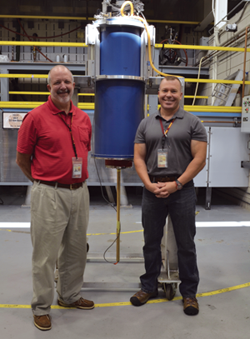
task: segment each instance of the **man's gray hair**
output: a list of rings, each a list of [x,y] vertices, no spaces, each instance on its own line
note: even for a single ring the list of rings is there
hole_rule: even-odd
[[[51,76],[51,72],[54,68],[63,67],[67,69],[70,73],[72,78],[72,83],[74,82],[74,78],[72,73],[66,66],[62,65],[57,65],[53,67],[52,67],[48,74],[47,82],[50,86]]]

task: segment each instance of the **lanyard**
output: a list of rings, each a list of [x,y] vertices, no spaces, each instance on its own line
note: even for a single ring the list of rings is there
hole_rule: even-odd
[[[72,114],[71,121],[71,125],[70,127],[62,117],[60,113],[58,114],[61,119],[68,128],[70,132],[71,136],[72,144],[76,159],[78,159],[77,152],[76,153],[76,148],[72,132],[73,116],[73,112]]]
[[[160,122],[163,135],[162,142],[162,150],[164,149],[165,141],[165,137],[167,138],[168,131],[169,131],[175,120],[175,119],[172,120],[165,132],[164,131],[162,120],[160,118]]]

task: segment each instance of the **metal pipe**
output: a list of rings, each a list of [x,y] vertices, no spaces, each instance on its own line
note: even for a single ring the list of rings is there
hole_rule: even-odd
[[[244,52],[245,50],[245,48],[235,47],[229,47],[215,46],[211,46],[187,45],[183,45],[165,44],[155,44],[155,48],[163,48],[161,47],[172,49],[191,49],[202,50],[206,50],[225,51],[229,51],[236,52],[234,51],[240,52]],[[249,49],[248,47],[247,52],[250,52],[250,48]]]
[[[215,25],[209,30],[209,34],[212,34],[210,33],[212,29],[213,29],[220,23],[224,21],[225,23],[225,21],[227,22],[230,20],[223,20],[226,18],[239,6],[244,2],[246,1],[244,0],[243,0],[235,6],[230,12],[226,14],[227,15],[223,17],[220,21],[215,24],[217,25]]]
[[[242,34],[243,31],[244,33],[244,29],[243,29],[239,31],[237,36],[232,38],[226,43],[224,47],[225,47],[236,42],[240,43],[239,39],[240,40],[245,34],[245,33]],[[209,54],[209,55],[205,57],[207,59],[203,62],[205,63],[209,61],[208,59],[209,59],[215,55],[220,54],[218,55],[224,54],[219,51],[216,51]],[[222,31],[226,33],[228,32],[224,31]],[[231,57],[233,55],[232,53]]]
[[[54,16],[38,16],[20,15],[0,15],[0,18],[15,18],[32,19],[40,19],[57,20],[86,20],[88,19],[85,17],[73,17],[61,16],[63,17],[58,16],[52,17]],[[95,18],[91,18],[87,18],[90,20],[95,20]]]
[[[211,83],[216,83],[223,84],[221,83],[230,84],[241,84],[244,82],[242,81],[229,80],[221,79],[216,79],[218,80],[212,79],[201,79],[189,78],[185,78],[185,82],[190,82]],[[245,84],[250,84],[250,81],[246,81]]]
[[[116,237],[116,262],[117,264],[120,260],[120,171],[122,170],[117,168],[117,220]]]
[[[193,25],[199,25],[200,23],[201,22],[193,21],[180,21],[164,20],[157,20],[151,19],[153,20],[147,20],[147,22],[162,23],[180,24]]]
[[[245,46],[244,57],[243,72],[243,77],[242,92],[242,98],[244,97],[245,89],[245,74],[246,64],[246,60],[247,44],[247,40],[248,28],[249,28],[247,25],[245,33]]]
[[[216,121],[204,120],[206,121],[202,120],[200,121],[203,123],[228,123],[235,124],[239,124],[242,122],[240,121],[218,121],[214,120]]]

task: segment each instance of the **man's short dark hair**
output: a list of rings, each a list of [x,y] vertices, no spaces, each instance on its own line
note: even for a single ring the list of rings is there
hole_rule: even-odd
[[[163,78],[159,86],[159,90],[160,90],[160,86],[163,80],[165,79],[167,81],[172,81],[176,80],[180,83],[181,91],[182,89],[182,84],[179,78],[175,76],[169,75],[167,75],[167,76]]]

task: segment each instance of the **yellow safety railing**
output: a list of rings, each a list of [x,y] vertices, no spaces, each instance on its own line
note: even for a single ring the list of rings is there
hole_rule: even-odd
[[[221,51],[240,52],[245,52],[245,48],[237,47],[228,47],[210,46],[191,45],[190,45],[164,44],[164,48],[175,49],[183,49],[202,50],[210,50]],[[163,44],[155,44],[155,48],[162,48],[163,46]],[[250,48],[247,48],[247,52],[250,52]]]
[[[185,82],[189,82],[198,83],[196,82],[203,83],[213,83],[236,84],[243,84],[243,81],[228,80],[222,79],[216,79],[218,80],[212,79],[202,79],[188,78],[184,78]],[[35,74],[0,74],[0,78],[47,78],[48,76],[49,75]],[[245,85],[246,84],[250,85],[250,81],[245,81]]]
[[[184,105],[184,109],[188,111],[195,112],[210,112],[241,113],[242,108],[240,107],[242,106],[202,106]],[[0,103],[0,107],[3,108],[34,108],[44,104],[44,102],[38,101],[31,102],[7,101],[1,101]],[[92,110],[96,109],[95,108],[95,103],[91,103],[79,102],[77,106],[81,109]],[[160,105],[158,105],[158,108],[160,108]]]
[[[182,45],[164,44],[156,44],[155,47],[158,48],[162,48],[164,45],[164,48],[179,49],[185,49],[208,50],[222,51],[239,52],[250,52],[250,48],[227,47],[205,46]],[[2,41],[1,45],[32,46],[35,44],[37,46],[50,46],[73,47],[89,47],[83,43],[56,42],[24,41]],[[240,81],[220,79],[206,79],[184,78],[185,82],[194,83],[208,83],[231,84],[240,84],[250,85],[250,81]],[[0,78],[42,78],[46,79],[49,75],[35,74],[0,74]],[[9,102],[9,105],[14,108],[13,104],[14,105],[18,105],[19,107],[25,104],[27,108],[28,107],[37,107],[40,103],[36,102],[22,103]],[[50,92],[10,92],[10,94],[15,94],[48,95]],[[188,110],[196,111],[201,111],[203,106],[189,106]],[[216,106],[206,106],[208,111],[212,111]],[[95,95],[88,93],[79,93],[78,96],[91,95]],[[207,99],[209,96],[196,96],[196,98],[202,98]],[[88,107],[88,103],[79,103],[79,105],[85,105],[84,108]],[[226,107],[224,112],[228,112],[230,107]],[[186,98],[192,98],[195,96],[183,96]],[[92,110],[94,104],[89,102]],[[220,105],[220,110],[216,109],[217,112],[222,110]],[[7,101],[6,104],[4,107],[7,107]]]
[[[4,45],[13,46],[34,46],[44,47],[49,46],[49,47],[53,46],[58,47],[87,47],[89,46],[84,43],[80,43],[74,42],[73,43],[67,42],[63,42],[33,41],[1,41],[1,45],[6,46]],[[164,45],[164,48],[175,49],[183,49],[204,50],[226,51],[233,52],[244,52],[246,48],[237,47],[229,47],[211,46],[189,45],[162,44],[155,44],[155,48],[162,48]],[[250,52],[250,48],[247,48],[247,52]]]
[[[20,95],[48,95],[51,93],[49,92],[37,92],[31,91],[33,92],[25,91],[9,91],[9,94]]]
[[[9,91],[9,94],[12,94],[16,95],[20,94],[25,95],[50,95],[50,92],[43,92],[27,91]],[[93,96],[96,94],[90,93],[79,93],[76,95],[81,96]]]
[[[25,91],[9,91],[9,94],[20,95],[50,95],[50,92],[43,92]],[[95,96],[95,94],[93,93],[77,93],[78,96]],[[208,96],[196,96],[197,99],[207,99],[210,97]],[[184,98],[194,98],[194,96],[190,95],[185,95]]]

